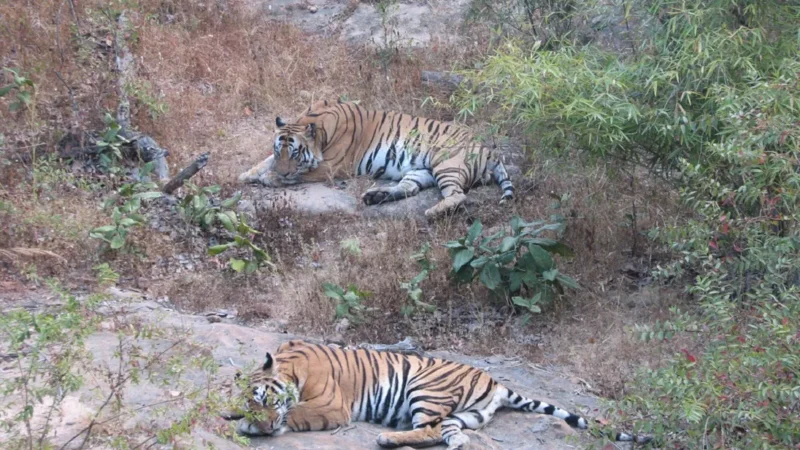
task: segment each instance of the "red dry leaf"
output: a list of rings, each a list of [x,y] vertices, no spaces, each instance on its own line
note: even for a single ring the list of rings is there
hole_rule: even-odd
[[[697,360],[695,356],[690,353],[687,349],[681,349],[681,352],[683,352],[687,358],[688,361],[692,363],[695,363]]]

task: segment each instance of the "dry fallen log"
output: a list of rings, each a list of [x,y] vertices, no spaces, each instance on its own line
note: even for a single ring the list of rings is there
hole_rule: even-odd
[[[162,189],[162,192],[169,195],[184,184],[184,182],[193,176],[203,168],[207,164],[209,155],[208,153],[203,153],[198,157],[189,165],[182,170],[174,177],[166,183]]]
[[[428,71],[423,70],[421,73],[421,80],[423,84],[436,85],[454,90],[460,86],[464,81],[464,77],[456,74],[446,72]]]
[[[416,341],[409,337],[407,337],[403,340],[395,344],[371,344],[363,343],[358,345],[357,348],[369,349],[379,351],[385,351],[409,354],[413,354],[419,356],[423,356],[424,352],[421,347]]]

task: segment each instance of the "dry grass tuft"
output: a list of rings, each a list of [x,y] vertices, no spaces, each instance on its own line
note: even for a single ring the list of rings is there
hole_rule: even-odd
[[[0,255],[12,261],[16,261],[19,258],[27,258],[44,257],[57,259],[61,262],[68,262],[65,258],[51,251],[42,249],[21,247],[13,247],[15,248],[4,249],[0,248]]]

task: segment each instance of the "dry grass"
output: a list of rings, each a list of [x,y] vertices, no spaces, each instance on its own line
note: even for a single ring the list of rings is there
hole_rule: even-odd
[[[645,273],[660,257],[640,233],[677,215],[674,198],[658,182],[637,174],[633,180],[572,159],[531,156],[520,165],[528,175],[517,182],[519,199],[509,207],[498,208],[495,186],[464,214],[431,224],[408,219],[369,219],[332,215],[312,219],[282,208],[257,211],[253,224],[262,233],[256,241],[274,257],[279,270],[246,276],[231,274],[204,253],[209,239],[178,219],[170,234],[141,229],[132,237],[142,256],[98,254],[96,243],[86,237],[89,229],[106,223],[109,215],[99,209],[100,194],[68,176],[45,189],[30,175],[42,154],[53,153],[60,133],[71,128],[98,129],[103,111],[116,109],[112,55],[105,43],[113,27],[113,13],[100,9],[104,1],[76,2],[79,34],[70,31],[74,21],[66,3],[54,0],[0,5],[0,66],[21,67],[37,82],[36,110],[16,114],[8,113],[7,101],[0,99],[0,131],[7,137],[0,163],[0,248],[20,247],[45,248],[69,259],[65,267],[39,268],[46,275],[87,272],[99,261],[110,261],[123,275],[123,281],[188,310],[233,309],[250,324],[273,325],[299,333],[328,337],[334,333],[333,304],[321,291],[324,282],[370,291],[364,323],[351,326],[344,338],[354,341],[390,342],[413,334],[428,346],[474,352],[521,354],[540,362],[557,360],[610,396],[620,394],[635,367],[659,361],[660,349],[642,352],[623,327],[664,317],[666,307],[681,301],[674,295],[651,291],[643,301],[630,274]],[[310,36],[288,24],[267,22],[249,12],[242,1],[200,3],[187,0],[140,0],[131,15],[139,92],[134,98],[134,123],[168,149],[173,173],[200,152],[210,152],[212,162],[192,180],[198,184],[222,184],[225,194],[231,194],[236,176],[266,156],[276,115],[292,118],[316,99],[346,97],[374,107],[452,120],[453,110],[420,104],[428,95],[443,97],[419,84],[420,69],[445,70],[470,64],[479,49],[443,41],[428,49],[399,52],[391,62],[388,77],[370,49],[350,49],[335,37]],[[447,277],[449,258],[441,244],[464,234],[471,219],[479,218],[487,229],[504,226],[514,214],[533,221],[557,213],[569,218],[565,242],[576,250],[577,258],[560,262],[562,270],[578,279],[587,290],[571,296],[525,326],[519,326],[504,303],[492,300],[484,288],[453,285]],[[432,245],[431,259],[439,266],[422,285],[427,301],[438,306],[438,312],[404,319],[399,313],[406,300],[399,283],[412,279],[420,270],[409,257],[427,242]],[[357,257],[339,249],[343,239],[357,239],[362,252]],[[166,113],[153,120],[149,106],[168,105]],[[552,209],[553,195],[560,198],[566,193],[571,197],[560,209]],[[353,180],[351,190],[361,192],[369,181]],[[22,268],[7,266],[6,274],[19,274]],[[635,227],[628,218],[635,213]]]

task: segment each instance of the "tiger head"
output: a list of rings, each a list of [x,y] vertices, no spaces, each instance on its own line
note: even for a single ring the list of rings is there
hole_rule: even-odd
[[[278,436],[286,431],[289,411],[298,402],[299,396],[297,388],[294,383],[282,380],[277,370],[277,366],[271,354],[267,351],[265,363],[248,377],[245,393],[249,393],[241,411],[221,413],[222,418],[226,420],[238,420],[237,431],[241,434],[255,436]],[[236,373],[236,380],[241,379],[241,373]]]
[[[301,124],[287,124],[278,116],[276,122],[277,130],[274,143],[274,163],[273,170],[284,184],[292,184],[297,182],[299,177],[317,168],[323,159],[316,139],[317,128],[315,123]]]

